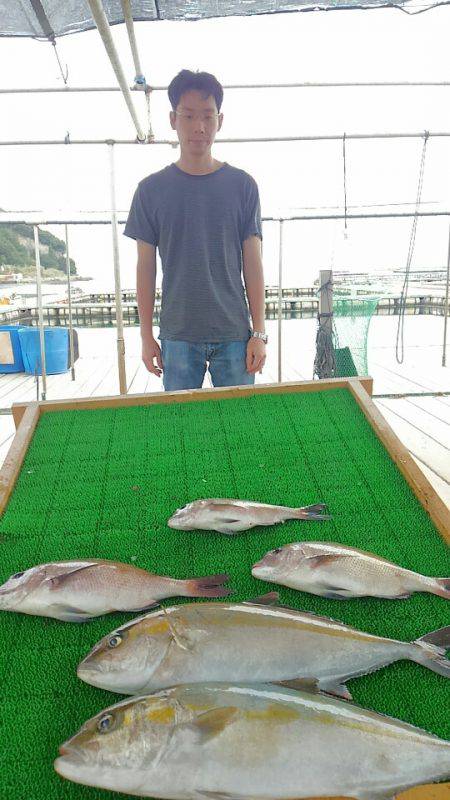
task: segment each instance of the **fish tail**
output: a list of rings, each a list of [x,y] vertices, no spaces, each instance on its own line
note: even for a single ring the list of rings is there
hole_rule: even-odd
[[[450,578],[437,578],[434,582],[429,588],[430,592],[446,599],[450,599]]]
[[[295,517],[299,519],[331,520],[331,516],[323,513],[327,510],[326,504],[319,503],[312,505],[295,509]]]
[[[450,649],[450,626],[447,626],[427,634],[413,642],[414,645],[418,646],[416,651],[412,656],[412,660],[428,668],[434,672],[450,679],[450,660],[445,657],[446,651]]]
[[[187,580],[182,582],[184,588],[182,594],[188,597],[207,597],[212,598],[225,597],[231,594],[231,589],[222,585],[229,580],[229,574],[218,574]]]
[[[450,648],[450,625],[431,632],[414,641],[415,644],[423,644],[432,645],[440,649],[443,653]]]

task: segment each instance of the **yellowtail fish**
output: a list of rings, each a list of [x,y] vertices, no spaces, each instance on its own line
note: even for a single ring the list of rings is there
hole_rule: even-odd
[[[178,580],[170,577],[157,575],[128,564],[98,559],[86,561],[70,561],[42,564],[11,576],[0,588],[0,609],[56,618],[63,621],[78,622],[104,614],[116,611],[136,612],[157,605],[159,600],[176,596],[199,597],[224,597],[230,595],[230,590],[222,585],[230,577],[226,574],[215,575],[185,580]]]
[[[425,576],[403,568],[376,555],[336,543],[307,541],[288,544],[270,551],[252,567],[252,575],[256,578],[325,597],[340,599],[367,596],[394,599],[408,598],[413,592],[429,592],[450,600],[450,578],[438,578]]]
[[[167,523],[169,527],[182,530],[214,530],[221,533],[232,535],[259,526],[268,526],[284,522],[289,519],[308,520],[328,520],[332,518],[323,513],[326,509],[325,504],[318,504],[297,508],[265,504],[243,500],[219,498],[196,500],[179,509],[171,516]]]
[[[303,687],[313,685],[323,691],[351,699],[345,681],[402,659],[412,660],[443,676],[450,677],[450,662],[445,657],[445,648],[450,648],[450,627],[427,635],[413,642],[399,641],[369,634],[328,618],[287,608],[268,605],[277,601],[278,595],[274,592],[248,603],[192,603],[161,609],[131,621],[101,639],[77,668],[79,679],[100,688],[125,694],[140,694],[179,684],[218,681],[255,682],[299,682]]]
[[[300,692],[269,685],[199,684],[175,687],[152,695],[125,700],[101,712],[84,724],[78,733],[62,745],[54,766],[59,775],[74,782],[142,797],[165,798],[175,800],[289,800],[293,798],[342,796],[362,800],[386,800],[411,787],[448,778],[450,774],[450,743],[399,720],[319,694]]]

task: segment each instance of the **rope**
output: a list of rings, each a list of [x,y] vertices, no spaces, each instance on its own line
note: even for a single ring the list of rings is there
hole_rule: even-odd
[[[54,51],[63,80],[65,85],[67,85],[68,77],[68,67],[66,64],[65,71],[66,72],[64,72],[59,56],[57,48],[56,41],[54,40],[50,43],[54,46]]]
[[[317,315],[318,321],[318,327],[316,337],[316,354],[314,364],[313,379],[316,375],[320,379],[334,377],[336,366],[333,342],[333,337],[329,330],[322,323],[322,318],[327,319],[334,317],[332,313],[323,313]]]
[[[429,132],[425,131],[420,165],[419,176],[414,215],[405,270],[405,276],[400,299],[399,310],[399,316],[396,339],[396,357],[397,363],[402,364],[404,360],[404,325],[406,309],[406,302],[409,284],[410,269],[414,250],[418,218],[418,214],[421,200],[426,151],[427,144],[429,136]]]
[[[346,174],[346,135],[344,131],[343,140],[343,176],[344,198],[344,226],[345,234],[347,231],[347,197]]]

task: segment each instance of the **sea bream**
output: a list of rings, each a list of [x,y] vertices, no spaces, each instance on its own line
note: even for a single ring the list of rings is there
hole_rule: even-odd
[[[59,775],[78,783],[138,796],[182,800],[289,800],[293,798],[342,796],[359,800],[386,800],[411,787],[426,783],[444,780],[450,776],[450,743],[399,720],[322,695],[267,685],[206,684],[174,687],[152,695],[125,700],[101,712],[84,724],[78,733],[62,745],[53,766]]]
[[[100,688],[125,694],[140,694],[179,684],[216,681],[251,682],[287,682],[300,681],[303,686],[317,686],[320,690],[350,699],[350,694],[345,684],[346,680],[371,672],[398,660],[407,659],[422,665],[443,676],[450,677],[450,662],[445,657],[445,648],[450,648],[450,627],[426,635],[414,642],[399,641],[369,634],[328,618],[280,606],[266,605],[277,601],[277,592],[247,603],[226,602],[187,604],[163,608],[131,621],[101,639],[78,667],[77,674],[83,681]]]
[[[270,551],[252,567],[252,575],[256,578],[325,597],[340,599],[367,596],[395,599],[407,598],[414,592],[428,592],[450,600],[450,578],[438,578],[425,576],[401,567],[374,554],[335,543],[306,541],[287,544]]]
[[[86,561],[65,561],[38,565],[10,577],[0,588],[0,610],[5,610],[55,618],[63,621],[80,622],[97,616],[116,611],[138,612],[156,605],[160,599],[178,596],[215,598],[229,596],[230,590],[222,585],[230,578],[227,574],[214,575],[184,580],[154,574],[128,564],[98,559]]]
[[[167,523],[169,527],[181,530],[214,530],[221,533],[232,535],[259,526],[269,526],[289,520],[328,520],[332,518],[325,513],[326,509],[325,503],[296,508],[273,505],[237,499],[214,498],[196,500],[177,510],[170,518]]]

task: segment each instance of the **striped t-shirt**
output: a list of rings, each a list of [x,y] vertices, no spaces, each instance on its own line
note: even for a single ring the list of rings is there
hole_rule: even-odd
[[[260,204],[257,184],[251,176],[244,171],[224,163],[217,171],[203,175],[190,175],[173,164],[147,177],[140,182],[135,193],[124,233],[131,238],[142,240],[158,248],[163,270],[160,338],[193,342],[217,342],[247,339],[249,334],[249,314],[242,277],[242,244],[252,234],[262,238]]]

